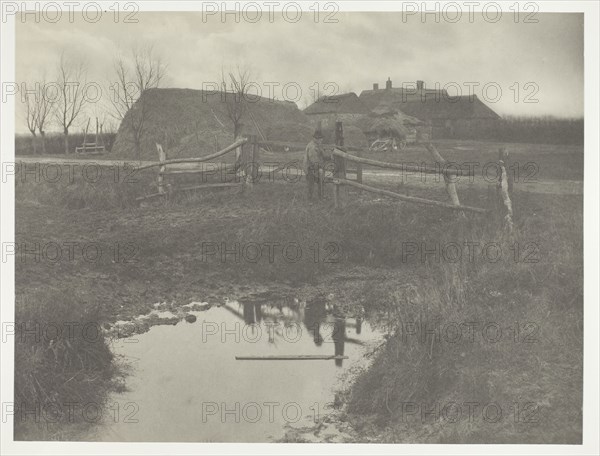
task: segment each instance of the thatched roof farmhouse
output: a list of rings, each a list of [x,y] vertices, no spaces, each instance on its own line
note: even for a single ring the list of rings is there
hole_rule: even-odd
[[[362,102],[355,93],[351,92],[343,94],[331,96],[323,96],[304,110],[303,113],[310,117],[311,121],[315,124],[320,122],[322,127],[328,129],[333,127],[336,121],[341,121],[347,123],[351,123],[370,111]]]
[[[257,134],[271,141],[308,142],[316,126],[320,124],[324,131],[333,131],[335,122],[341,119],[346,130],[353,127],[354,141],[358,146],[368,139],[354,133],[361,132],[368,136],[383,125],[395,124],[400,132],[405,125],[412,131],[426,131],[434,137],[453,137],[470,138],[477,131],[493,128],[499,116],[477,97],[451,97],[443,90],[427,90],[421,80],[417,82],[417,90],[392,87],[392,81],[388,79],[385,89],[380,89],[376,83],[372,90],[363,90],[359,96],[353,93],[322,97],[301,112],[295,103],[256,96],[247,102],[248,113],[243,120],[245,134]],[[205,92],[200,90],[164,88],[146,90],[122,121],[112,150],[118,156],[152,160],[156,159],[156,142],[161,143],[167,149],[169,157],[182,157],[201,156],[219,149],[233,142],[233,126],[227,115],[227,97],[234,95],[221,92]],[[140,156],[136,154],[130,119],[142,110],[146,113],[141,136]]]
[[[202,156],[233,143],[233,126],[227,115],[226,97],[233,94],[216,93],[189,89],[160,88],[150,89],[143,93],[132,109],[121,123],[112,151],[119,156],[137,158],[128,116],[136,115],[133,111],[142,107],[147,114],[147,119],[144,123],[140,159],[156,160],[157,156],[155,142],[163,144],[170,158]],[[305,114],[300,111],[295,103],[254,96],[248,102],[248,112],[252,115],[247,115],[242,119],[244,134],[259,134],[256,125],[266,139],[275,141],[308,142],[314,130]]]
[[[379,116],[384,115],[383,111],[392,109],[395,116],[409,116],[431,126],[433,137],[470,137],[475,130],[493,128],[495,121],[500,117],[476,96],[450,96],[446,90],[426,89],[423,81],[417,81],[416,88],[394,88],[391,79],[387,79],[385,89],[380,89],[378,84],[373,84],[373,89],[362,91],[358,97],[353,93],[321,98],[305,109],[304,113],[314,121],[319,119],[325,127],[338,120],[355,123],[365,116]],[[358,123],[365,124],[364,120]]]
[[[357,126],[362,130],[370,142],[376,138],[391,137],[391,136],[402,139],[409,139],[414,143],[417,139],[421,140],[429,138],[429,129],[426,122],[408,115],[393,107],[389,103],[383,102],[366,115],[362,116],[357,122]]]
[[[369,109],[363,104],[355,93],[350,92],[338,95],[322,97],[302,111],[309,119],[314,129],[319,128],[323,133],[325,138],[325,142],[330,143],[334,142],[335,121],[342,121],[344,125],[344,138],[346,146],[359,147],[364,147],[368,146],[367,138],[361,129],[357,127],[357,122],[364,116],[369,113]]]
[[[500,118],[497,114],[476,96],[451,96],[443,89],[426,89],[423,81],[417,81],[416,88],[394,88],[389,77],[385,89],[379,89],[378,84],[374,84],[373,89],[362,91],[359,98],[369,109],[373,109],[380,105],[385,103],[408,115],[430,123],[432,127],[432,133],[434,137],[470,137],[474,130],[493,128],[495,121]]]

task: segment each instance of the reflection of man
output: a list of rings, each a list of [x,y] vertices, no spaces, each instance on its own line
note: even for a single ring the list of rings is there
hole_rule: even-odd
[[[323,338],[320,332],[320,328],[326,317],[325,302],[319,298],[307,304],[304,315],[304,324],[309,331],[313,333],[313,340],[316,346],[321,346],[323,343]]]
[[[318,196],[321,200],[323,196],[323,168],[324,158],[323,151],[321,146],[323,138],[322,134],[318,129],[314,134],[312,139],[305,148],[304,167],[308,188],[308,198],[312,199],[315,182],[318,187]]]
[[[334,324],[334,330],[332,335],[334,342],[334,352],[335,356],[344,356],[344,350],[346,334],[346,323],[345,318],[336,318]],[[343,366],[343,359],[335,359],[336,366]]]

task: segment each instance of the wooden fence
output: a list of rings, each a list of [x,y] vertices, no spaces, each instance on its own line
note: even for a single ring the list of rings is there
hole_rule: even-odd
[[[326,180],[334,184],[333,194],[335,207],[340,209],[343,205],[341,187],[346,186],[407,202],[444,208],[456,211],[463,215],[467,212],[479,214],[501,213],[505,226],[510,233],[513,228],[512,198],[512,176],[506,171],[509,166],[509,156],[504,148],[500,149],[497,165],[500,171],[497,183],[488,189],[488,200],[493,202],[488,208],[471,207],[460,203],[455,181],[456,177],[473,177],[474,169],[467,170],[460,168],[451,169],[432,143],[428,143],[425,147],[436,163],[443,166],[429,167],[387,162],[362,157],[360,149],[344,147],[343,127],[341,122],[336,122],[335,142],[332,153],[333,161],[333,177]],[[137,198],[141,200],[157,197],[163,197],[179,191],[226,188],[231,188],[252,185],[254,175],[259,165],[259,151],[261,147],[285,147],[304,150],[305,144],[268,141],[259,141],[256,135],[239,140],[218,152],[195,158],[168,159],[161,145],[156,144],[160,161],[137,168],[141,170],[158,167],[157,192]],[[450,202],[439,201],[402,194],[363,183],[363,165],[386,169],[397,170],[442,176]],[[188,164],[208,162],[235,151],[235,161],[231,164],[221,164],[221,171],[230,172],[238,178],[237,182],[204,183],[191,186],[178,186],[175,177],[185,175],[197,175],[201,177],[212,174],[214,170],[192,168],[184,169],[171,167],[176,164]],[[241,154],[244,145],[247,153]],[[355,179],[350,179],[348,175],[355,175]],[[356,154],[349,154],[350,149]],[[170,182],[164,182],[167,177]]]
[[[104,144],[102,126],[99,122],[98,118],[96,116],[96,129],[95,138],[93,142],[88,141],[88,133],[90,121],[92,119],[88,119],[86,127],[84,131],[84,136],[83,140],[82,145],[75,148],[76,154],[87,155],[97,155],[105,153],[105,148]]]
[[[334,164],[332,181],[334,185],[334,202],[336,209],[343,206],[341,187],[346,186],[412,203],[441,207],[453,210],[463,214],[467,212],[479,214],[488,214],[492,211],[503,213],[504,226],[511,234],[513,229],[511,196],[512,190],[512,178],[507,172],[509,156],[504,148],[500,149],[499,154],[498,166],[500,170],[498,181],[492,191],[488,190],[488,199],[492,201],[491,207],[483,208],[461,205],[454,179],[458,176],[473,177],[474,169],[467,170],[460,168],[454,170],[444,166],[448,163],[440,154],[433,144],[429,143],[425,147],[436,163],[443,166],[437,167],[428,167],[386,162],[366,158],[348,153],[344,146],[343,127],[341,122],[336,122],[336,146],[332,152]],[[435,174],[443,176],[446,189],[451,202],[446,202],[405,195],[399,193],[369,185],[363,184],[363,165],[367,165],[385,169],[400,170],[407,172],[417,172],[425,174]],[[348,179],[348,173],[356,174],[356,179]],[[350,169],[348,163],[353,163],[356,168]]]
[[[161,144],[156,144],[160,161],[139,167],[138,171],[158,167],[157,182],[157,192],[137,198],[138,201],[158,197],[165,197],[177,192],[208,189],[233,188],[251,184],[249,176],[254,174],[254,167],[257,160],[259,143],[255,135],[248,138],[243,138],[217,152],[200,157],[169,159]],[[209,170],[202,168],[175,168],[171,165],[180,164],[193,164],[209,162],[224,155],[235,151],[235,163],[221,165],[221,171],[230,172],[238,178],[240,172],[244,175],[236,182],[224,182],[210,183],[204,182],[198,185],[188,186],[178,186],[176,180],[177,176],[196,175],[204,180],[204,176],[212,175],[214,170]],[[249,146],[249,154],[242,156],[242,148],[245,144]],[[167,177],[170,182],[165,182]]]

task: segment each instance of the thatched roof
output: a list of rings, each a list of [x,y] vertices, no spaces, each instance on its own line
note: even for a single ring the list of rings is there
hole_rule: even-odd
[[[408,115],[393,107],[390,103],[382,102],[367,115],[359,119],[358,124],[365,134],[374,134],[372,133],[393,135],[399,137],[406,136],[411,128],[419,126],[425,125],[424,121]]]
[[[465,96],[437,99],[434,97],[430,97],[423,99],[409,99],[404,102],[394,102],[393,106],[401,110],[405,113],[423,120],[444,119],[498,119],[499,117],[493,110],[486,105],[475,95],[473,97]]]
[[[226,99],[223,93],[204,92],[200,90],[166,88],[164,89],[150,89],[144,93],[133,109],[142,102],[149,115],[145,123],[140,158],[153,160],[157,158],[155,143],[160,142],[166,147],[168,155],[173,158],[199,156],[215,151],[217,146],[224,147],[233,141],[233,126],[227,115]],[[310,141],[313,131],[309,119],[300,111],[295,103],[286,101],[279,101],[261,97],[254,97],[247,101],[247,106],[261,131],[268,140],[298,142]],[[112,152],[125,157],[135,157],[135,151],[127,116],[133,115],[130,111],[119,128]],[[247,114],[243,120],[243,134],[258,134],[251,117]]]
[[[375,133],[379,134],[390,135],[401,137],[405,136],[409,134],[409,127],[405,124],[401,118],[385,116],[365,116],[359,120],[359,125],[365,134],[371,134]]]
[[[417,98],[421,99],[421,93],[415,95],[415,89],[392,88],[390,89],[364,90],[360,93],[359,100],[371,110],[383,103],[389,103]],[[448,95],[445,90],[425,89],[422,92],[425,97],[434,96],[443,97]]]
[[[369,90],[362,91],[359,98],[369,109],[374,109],[384,103],[388,104],[399,111],[424,121],[436,119],[496,119],[500,117],[476,96],[451,96],[444,90],[434,90],[426,89],[421,93],[416,94],[414,90],[404,90],[400,87],[391,89]]]
[[[369,115],[372,117],[394,117],[398,120],[402,122],[406,126],[419,126],[426,125],[426,122],[422,120],[412,116],[406,114],[396,107],[391,103],[384,101],[372,110]]]
[[[349,93],[331,96],[325,96],[320,98],[315,102],[306,108],[302,111],[307,115],[322,114],[366,114],[369,110],[361,101],[355,93],[351,92]]]

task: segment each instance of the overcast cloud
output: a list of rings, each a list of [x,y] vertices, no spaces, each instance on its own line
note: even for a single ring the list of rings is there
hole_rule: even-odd
[[[417,19],[403,23],[399,13],[337,13],[338,24],[315,23],[307,13],[298,23],[288,23],[277,16],[273,24],[265,19],[257,23],[235,23],[232,18],[224,23],[217,17],[203,24],[201,13],[137,13],[138,24],[115,23],[108,13],[97,23],[63,20],[57,23],[35,22],[17,23],[16,58],[16,81],[36,81],[45,70],[51,80],[59,55],[64,50],[71,58],[87,59],[90,79],[104,85],[111,79],[112,61],[120,50],[126,52],[135,44],[153,43],[155,50],[168,64],[168,76],[163,86],[200,89],[205,82],[217,81],[222,67],[241,63],[251,66],[265,96],[269,95],[268,81],[282,84],[275,91],[276,98],[292,99],[302,108],[311,98],[309,87],[333,82],[340,92],[354,91],[358,94],[378,82],[381,88],[389,75],[395,86],[421,79],[430,87],[456,82],[467,96],[467,83],[480,83],[474,92],[500,115],[549,115],[568,117],[583,115],[583,14],[537,14],[538,23],[515,23],[512,16],[506,15],[497,24],[483,21],[451,23],[421,22]],[[499,100],[492,103],[497,94],[491,85],[486,98],[480,88],[487,83],[496,83],[503,90]],[[286,95],[280,89],[285,83],[297,83],[303,90],[302,94],[296,94],[295,84],[290,84]],[[519,100],[515,102],[515,82],[519,87]],[[24,131],[23,122],[17,120],[17,131]],[[104,107],[98,103],[94,110],[99,114]],[[527,94],[536,103],[524,103]]]

